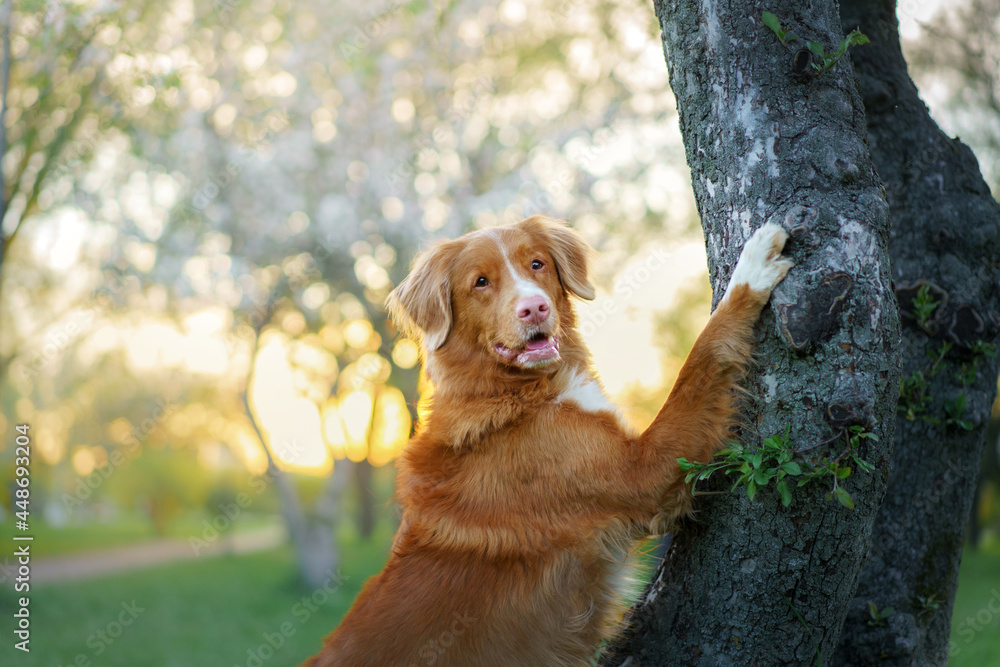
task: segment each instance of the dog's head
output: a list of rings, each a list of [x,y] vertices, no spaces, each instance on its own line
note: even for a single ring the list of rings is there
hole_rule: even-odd
[[[503,366],[525,369],[549,367],[560,359],[560,334],[574,323],[569,294],[593,300],[595,291],[587,276],[588,247],[576,233],[561,223],[537,215],[513,225],[473,232],[454,240],[440,242],[417,257],[409,275],[391,294],[387,304],[396,323],[411,334],[420,332],[428,357],[455,351],[455,360],[484,355]]]

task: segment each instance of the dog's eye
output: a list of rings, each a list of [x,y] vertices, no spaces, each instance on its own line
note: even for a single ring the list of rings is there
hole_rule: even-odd
[[[474,286],[478,288],[486,287],[488,284],[487,278],[480,276],[475,282]]]
[[[541,261],[537,259],[532,261],[531,266],[532,269],[537,271],[544,267],[544,263]]]

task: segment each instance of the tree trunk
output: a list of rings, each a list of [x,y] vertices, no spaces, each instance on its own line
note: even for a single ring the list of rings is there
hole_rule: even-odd
[[[343,493],[347,483],[349,467],[345,460],[335,464],[334,469],[326,483],[323,494],[317,499],[313,515],[307,523],[308,528],[303,545],[299,549],[300,563],[303,580],[312,587],[318,587],[330,581],[331,577],[335,576],[341,560],[341,553],[336,540],[336,528],[343,512],[342,507]]]
[[[758,327],[758,368],[747,377],[748,403],[741,438],[748,446],[790,428],[792,447],[812,450],[795,456],[804,465],[817,457],[836,458],[845,448],[844,430],[858,424],[879,437],[858,447],[858,455],[876,468],[871,474],[858,469],[838,484],[853,496],[854,510],[827,498],[834,484],[829,476],[792,490],[793,504],[786,510],[771,485],[750,501],[744,491],[728,493],[732,479],[711,479],[705,487],[725,492],[699,502],[696,519],[680,527],[649,588],[634,607],[627,632],[602,658],[605,665],[774,665],[827,663],[834,650],[867,550],[871,529],[885,489],[899,383],[896,350],[900,332],[888,261],[888,208],[868,156],[862,103],[848,58],[821,75],[812,74],[809,52],[798,53],[807,39],[821,42],[828,53],[836,50],[842,36],[835,2],[803,11],[801,3],[776,2],[767,7],[800,38],[786,46],[761,21],[761,12],[739,2],[656,0],[666,57],[707,245],[710,274],[717,304],[745,240],[767,219],[781,223],[793,234],[787,249],[797,266],[775,291]]]
[[[246,413],[265,453],[268,463],[268,475],[275,485],[280,498],[283,518],[298,557],[301,578],[306,585],[315,588],[327,581],[339,563],[339,554],[335,540],[334,531],[340,511],[340,500],[346,480],[346,465],[336,466],[316,506],[316,510],[309,516],[303,510],[293,481],[276,463],[267,440],[261,431],[250,405],[247,390],[244,390],[243,399]]]
[[[306,585],[315,588],[327,583],[340,564],[340,555],[335,539],[335,527],[341,513],[340,503],[347,478],[347,464],[336,466],[311,514],[304,512],[292,479],[278,467],[267,440],[262,432],[250,403],[249,394],[256,370],[256,365],[261,333],[273,316],[278,296],[286,285],[282,282],[272,290],[263,310],[254,325],[254,342],[250,356],[250,362],[242,395],[245,412],[267,458],[268,473],[278,490],[284,521],[297,553],[301,578]]]
[[[373,468],[368,460],[365,459],[354,464],[355,478],[357,489],[359,505],[358,512],[358,527],[360,538],[369,539],[373,533],[376,516],[374,495],[371,488]]]
[[[1000,292],[997,287],[1000,252],[1000,211],[980,173],[976,159],[965,145],[946,136],[931,118],[907,72],[892,1],[847,0],[840,5],[844,29],[859,27],[873,41],[854,55],[866,110],[870,150],[876,169],[884,181],[892,216],[891,259],[903,325],[904,382],[887,494],[876,521],[869,559],[863,570],[834,663],[844,665],[945,665],[948,659],[951,618],[966,523],[975,490],[997,379],[997,359],[989,357],[982,343],[995,343],[1000,326]],[[895,611],[885,622],[871,623],[869,602],[881,609],[892,607]]]

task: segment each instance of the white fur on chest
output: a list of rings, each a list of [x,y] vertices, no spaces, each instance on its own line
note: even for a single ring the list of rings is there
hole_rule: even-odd
[[[592,377],[578,371],[574,371],[567,386],[557,397],[557,402],[572,402],[586,412],[599,412],[606,411],[612,413],[624,428],[629,427],[617,406],[610,402],[599,383]]]

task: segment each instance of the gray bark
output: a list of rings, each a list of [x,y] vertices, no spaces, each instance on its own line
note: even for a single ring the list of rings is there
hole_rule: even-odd
[[[362,539],[369,539],[373,533],[376,519],[375,500],[371,486],[373,469],[370,462],[366,459],[354,464],[354,474],[359,505],[358,510],[358,526],[359,534]]]
[[[863,570],[834,663],[844,665],[945,665],[948,659],[951,618],[966,521],[975,490],[983,444],[996,391],[997,360],[971,351],[976,341],[996,342],[1000,323],[1000,210],[981,176],[976,159],[965,145],[946,136],[931,118],[907,72],[900,48],[894,1],[847,0],[841,7],[844,29],[859,26],[873,41],[854,55],[866,108],[870,149],[877,171],[885,182],[892,217],[891,258],[903,322],[903,376],[921,373],[926,381],[926,410],[906,412],[914,397],[901,401],[888,489],[875,528],[869,559]],[[927,283],[940,304],[922,327],[914,316],[915,286]],[[948,421],[945,405],[966,395],[965,418],[973,427],[970,431]],[[869,602],[896,610],[885,624],[870,625]],[[932,373],[929,355],[939,354],[943,342],[954,344]],[[951,651],[961,652],[966,639],[961,632]],[[971,373],[964,381],[961,376],[963,364]]]
[[[825,498],[833,485],[828,478],[793,490],[794,504],[784,509],[772,488],[762,490],[752,502],[742,490],[699,500],[695,519],[680,527],[649,588],[634,608],[626,635],[603,656],[605,665],[777,665],[829,663],[852,597],[887,480],[899,381],[896,350],[899,339],[898,315],[890,280],[888,245],[888,208],[868,155],[862,103],[848,58],[821,76],[795,74],[796,53],[807,39],[821,42],[831,52],[842,38],[837,4],[769,3],[768,8],[801,38],[786,47],[760,20],[761,9],[740,2],[656,0],[666,57],[706,240],[711,281],[718,303],[745,239],[767,219],[781,223],[793,234],[787,249],[797,265],[776,291],[758,326],[758,366],[747,378],[748,399],[741,439],[750,446],[790,426],[792,443],[797,449],[817,445],[856,423],[878,434],[879,440],[860,447],[859,454],[876,468],[874,474],[856,470],[842,483],[857,504],[853,511]],[[797,457],[837,456],[844,447],[841,438]],[[727,492],[731,478],[704,487]]]
[[[315,588],[324,584],[336,570],[340,563],[340,552],[335,539],[336,527],[340,517],[342,496],[347,478],[348,461],[335,466],[333,473],[327,480],[323,493],[317,501],[314,511],[309,516],[302,508],[293,481],[276,463],[267,440],[261,431],[249,403],[248,394],[245,390],[243,396],[245,411],[264,450],[268,463],[268,476],[277,488],[286,528],[295,547],[302,581],[309,587]]]

